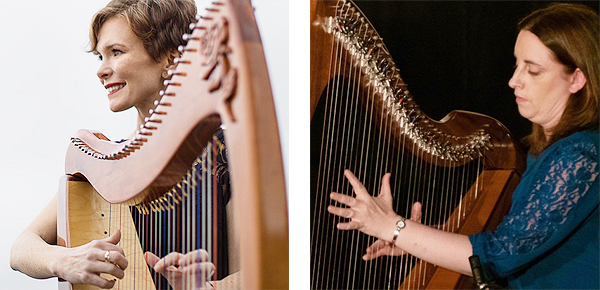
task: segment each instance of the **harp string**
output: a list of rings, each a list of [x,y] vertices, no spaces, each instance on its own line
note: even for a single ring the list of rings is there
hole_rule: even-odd
[[[328,238],[323,242],[322,237],[324,222],[324,212],[319,209],[326,209],[326,201],[320,198],[315,201],[313,221],[313,232],[311,242],[312,255],[316,261],[313,265],[312,273],[316,273],[316,275],[312,275],[311,288],[322,288],[322,285],[327,285],[327,280],[322,284],[319,283],[329,277],[327,269],[327,265],[336,261],[327,260],[322,256],[327,247],[331,248],[332,244],[328,244]],[[322,132],[318,171],[317,173],[316,190],[320,196],[328,195],[326,187],[329,183],[330,173],[330,163],[322,161],[329,160],[331,155],[329,142],[333,142],[332,137],[332,131],[331,120],[329,112],[333,110],[330,107],[330,102],[326,102],[323,123],[324,129]],[[340,44],[332,46],[330,54],[329,73],[328,79],[331,79],[339,69],[337,67],[340,63],[337,58],[341,49]],[[336,90],[332,87],[336,84],[330,84],[327,89],[325,98],[326,100],[335,99],[332,95]]]
[[[356,151],[365,153],[365,143],[361,140],[355,140],[356,134],[356,127],[361,124],[357,120],[358,115],[362,109],[360,107],[359,98],[362,76],[362,72],[355,66],[350,67],[348,77],[350,87],[346,90],[348,93],[345,102],[349,104],[346,108],[348,112],[348,121],[344,121],[346,126],[351,127],[350,134],[344,134],[342,136],[346,135],[350,138],[347,143],[351,145],[347,149],[350,154],[344,154],[344,157],[348,160],[340,166],[340,171],[346,169],[352,169],[357,176],[362,176],[362,160],[356,158],[352,158],[352,156],[356,156]],[[350,256],[359,256],[362,249],[358,248],[356,242],[359,237],[358,232],[354,231],[349,233],[352,241],[350,251]],[[337,182],[341,182],[341,192],[347,192],[352,193],[352,189],[350,185],[344,178],[340,178]],[[354,283],[356,276],[362,274],[357,272],[357,267],[354,267],[354,271],[347,278],[352,280],[346,283]],[[342,51],[347,58],[352,59],[352,56],[346,51]],[[338,175],[342,176],[343,172],[339,172]],[[346,63],[351,62],[349,59]]]
[[[391,186],[394,191],[394,209],[403,216],[410,217],[413,202],[420,201],[423,205],[421,221],[425,224],[454,232],[459,227],[472,201],[461,199],[472,183],[471,163],[460,169],[446,158],[431,152],[429,147],[417,143],[419,138],[431,142],[436,134],[411,129],[422,120],[419,109],[410,105],[407,110],[408,118],[392,113],[389,104],[375,104],[379,102],[392,102],[386,98],[382,99],[381,78],[386,78],[390,74],[388,63],[393,63],[384,49],[380,49],[380,41],[365,21],[353,21],[351,15],[358,14],[350,4],[339,0],[335,17],[348,22],[339,24],[333,31],[334,41],[330,51],[329,76],[330,82],[321,99],[324,107],[318,164],[316,171],[315,197],[313,208],[311,244],[312,273],[311,288],[394,288],[401,283],[406,287],[413,288],[425,284],[430,266],[406,255],[398,257],[383,257],[365,263],[360,258],[366,244],[372,244],[375,239],[353,231],[338,231],[334,225],[348,220],[327,214],[326,208],[331,203],[328,192],[335,191],[352,195],[352,189],[343,176],[343,169],[350,168],[371,194],[376,195],[381,191],[381,177],[387,172],[392,172]],[[360,68],[356,63],[373,61],[378,60],[377,66],[384,69],[374,74]],[[406,86],[400,78],[390,78],[391,87],[401,87],[405,97],[399,97],[398,103],[410,97],[404,90]],[[362,48],[357,48],[356,43],[344,43],[342,39],[355,37],[363,39]],[[447,220],[455,209],[460,219]],[[385,283],[374,281],[384,272]],[[345,24],[350,28],[346,36],[342,30]],[[367,52],[357,51],[369,46],[373,47]],[[343,260],[347,255],[356,259]],[[479,170],[481,162],[474,164]]]
[[[185,254],[200,249],[206,250],[209,254],[209,262],[213,262],[216,267],[222,267],[218,263],[219,259],[216,247],[219,238],[215,233],[218,223],[217,215],[219,206],[217,200],[219,196],[218,183],[216,176],[217,170],[214,165],[217,165],[218,151],[223,145],[215,136],[196,160],[194,165],[177,185],[160,198],[149,203],[131,207],[119,204],[110,204],[109,235],[117,229],[111,227],[115,218],[122,229],[122,236],[138,236],[143,252],[125,253],[134,259],[144,259],[144,252],[149,251],[161,258],[173,252]],[[155,285],[146,285],[147,280],[133,272],[133,279],[129,279],[127,283],[117,283],[114,289],[172,289],[162,274],[151,271]],[[193,272],[189,275],[181,275],[180,282],[189,285],[197,280],[198,272]],[[134,228],[123,226],[122,214],[130,214],[136,226]],[[122,238],[119,245],[125,249],[133,249],[134,240]],[[194,256],[195,262],[200,262],[199,256]],[[142,270],[134,267],[134,271]]]
[[[335,42],[332,51],[330,75],[342,75],[347,76],[335,78],[329,85],[325,96],[328,100],[325,105],[324,122],[317,181],[317,190],[326,195],[333,188],[337,191],[351,194],[352,188],[342,179],[335,179],[331,187],[327,188],[331,174],[340,174],[344,168],[350,168],[360,180],[365,180],[366,188],[372,188],[374,196],[381,191],[380,179],[370,179],[364,178],[370,174],[381,177],[385,172],[392,171],[403,176],[405,168],[409,168],[408,190],[397,194],[407,195],[409,202],[404,205],[404,212],[409,215],[414,202],[419,201],[423,203],[423,213],[422,222],[453,230],[460,226],[460,219],[454,224],[446,224],[443,216],[449,216],[454,208],[450,204],[458,198],[451,189],[458,187],[463,192],[469,187],[463,170],[460,180],[455,183],[456,168],[448,165],[446,159],[440,161],[440,157],[428,154],[414,142],[410,143],[415,153],[407,161],[402,154],[393,154],[391,147],[401,148],[405,146],[406,134],[392,133],[394,119],[382,106],[378,114],[384,117],[376,120],[382,133],[374,137],[367,126],[373,119],[375,107],[373,102],[367,102],[365,107],[360,106],[358,92],[362,80],[372,78],[354,66],[345,73],[339,72],[352,56],[347,50],[343,50],[340,42]],[[407,277],[407,285],[421,285],[425,283],[427,264],[419,263],[416,275],[406,275],[411,270],[409,266],[401,266],[409,263],[409,256],[402,256],[397,259],[393,258],[373,260],[365,269],[366,273],[360,273],[355,264],[349,267],[351,273],[346,276],[346,284],[353,284],[359,275],[367,275],[367,279],[363,281],[362,287],[371,289],[373,273],[383,268],[388,277],[387,287],[391,289],[393,280],[399,281],[399,271],[394,268],[401,268]],[[360,239],[367,239],[369,245],[375,241],[370,237],[362,237],[355,231],[351,231],[345,241],[351,245],[343,251],[336,251],[322,264],[335,265],[341,263],[338,258],[344,255],[354,256],[364,249],[356,247]],[[319,269],[322,265],[318,262],[312,266],[317,268],[311,284],[315,288],[320,288],[317,283],[323,282],[324,288],[338,288],[342,275],[338,272],[327,275]],[[311,247],[319,247],[315,252],[317,257],[327,248],[336,248],[340,243],[344,243],[345,235],[333,227],[333,231],[327,234],[331,239],[325,238],[326,248],[316,244],[320,239],[311,239]],[[314,218],[313,237],[321,235],[321,224],[326,220],[319,213],[318,208],[325,209],[328,198],[316,200]],[[364,135],[355,134],[361,111],[366,113],[366,121],[362,124]],[[367,98],[373,99],[377,96],[372,86],[365,86]],[[440,192],[442,202],[434,202],[433,197],[427,192]],[[466,204],[461,200],[457,207],[464,217]],[[392,188],[400,188],[401,179],[393,178]],[[363,162],[371,159],[375,164],[374,171]],[[338,10],[339,15],[349,13],[345,6]],[[335,224],[346,220],[335,217],[332,222]],[[394,170],[390,168],[392,159],[396,160]],[[332,148],[339,148],[342,153],[335,153]],[[426,212],[435,212],[440,214],[430,216]],[[415,156],[430,156],[428,160]],[[366,36],[366,30],[357,29]],[[397,139],[391,137],[395,135],[402,137]],[[396,209],[401,205],[397,200]],[[347,104],[338,104],[339,100]],[[450,168],[445,170],[439,169],[443,167]]]

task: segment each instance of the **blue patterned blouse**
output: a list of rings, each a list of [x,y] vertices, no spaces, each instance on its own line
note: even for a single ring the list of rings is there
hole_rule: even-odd
[[[510,288],[515,289],[600,289],[599,249],[600,231],[598,206],[600,191],[598,181],[599,165],[598,158],[599,136],[598,131],[576,133],[553,144],[537,157],[529,156],[527,162],[527,169],[519,185],[513,194],[511,210],[495,231],[476,234],[469,237],[473,248],[473,254],[478,255],[487,274],[492,277],[505,278]]]

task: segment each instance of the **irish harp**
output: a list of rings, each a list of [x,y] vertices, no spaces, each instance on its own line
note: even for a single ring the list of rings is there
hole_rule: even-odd
[[[100,133],[80,129],[72,139],[66,156],[66,175],[59,191],[58,216],[58,243],[68,247],[76,246],[94,239],[103,239],[119,228],[122,232],[121,247],[125,250],[129,263],[124,279],[117,282],[115,289],[155,289],[153,278],[143,258],[142,239],[151,234],[141,232],[134,224],[130,208],[135,207],[141,214],[168,211],[187,203],[192,210],[176,210],[180,215],[166,221],[190,227],[192,232],[203,239],[211,233],[202,230],[210,221],[196,219],[198,211],[209,211],[212,201],[190,201],[192,194],[187,189],[197,188],[191,175],[201,175],[201,180],[210,180],[210,173],[197,166],[214,153],[206,144],[211,143],[213,147],[223,145],[212,136],[223,125],[230,174],[235,225],[239,230],[239,248],[242,289],[279,289],[288,287],[288,241],[286,196],[280,146],[270,86],[261,42],[250,1],[238,0],[214,1],[197,23],[192,24],[193,32],[183,36],[189,43],[180,49],[182,56],[176,60],[177,66],[151,115],[133,138],[121,143],[109,141]],[[183,243],[183,251],[193,250],[210,246],[210,239],[205,243],[193,244],[181,233],[187,230],[179,227],[172,235],[174,243]],[[61,282],[61,288],[88,289],[87,285],[72,285]],[[160,240],[171,240],[159,229],[151,233],[160,233]]]
[[[469,234],[495,227],[510,207],[510,195],[518,183],[524,168],[524,156],[505,127],[494,119],[480,114],[462,111],[453,111],[440,121],[432,120],[420,109],[401,76],[381,38],[356,5],[349,0],[311,1],[311,214],[311,289],[450,289],[468,287],[471,281],[457,273],[425,263],[409,256],[380,258],[366,263],[362,258],[365,248],[375,240],[356,231],[339,231],[334,227],[340,220],[325,210],[330,203],[329,194],[332,190],[352,195],[352,189],[343,178],[343,169],[351,169],[371,193],[379,193],[381,176],[391,171],[395,211],[404,216],[410,216],[410,207],[416,200],[423,204],[423,223],[448,231]]]

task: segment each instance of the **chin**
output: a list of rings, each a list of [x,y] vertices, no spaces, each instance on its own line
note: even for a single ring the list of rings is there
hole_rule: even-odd
[[[109,109],[113,112],[121,112],[126,110],[132,107],[133,106],[126,106],[118,104],[110,104],[109,102]]]

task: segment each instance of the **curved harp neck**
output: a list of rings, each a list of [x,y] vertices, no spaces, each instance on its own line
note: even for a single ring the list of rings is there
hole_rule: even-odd
[[[334,90],[335,82],[340,79],[358,79],[361,98],[366,99],[376,107],[374,114],[381,120],[393,120],[387,123],[396,138],[406,139],[415,154],[426,160],[445,160],[451,166],[459,166],[486,155],[484,162],[486,168],[516,169],[520,172],[524,171],[525,166],[520,155],[521,150],[513,147],[515,143],[505,127],[498,121],[490,117],[470,112],[454,111],[439,121],[429,118],[415,102],[409,90],[382,39],[357,6],[352,1],[341,0],[337,1],[311,1],[311,52],[322,50],[321,54],[311,54],[311,120],[323,90]],[[512,147],[511,158],[506,158],[506,147]]]

